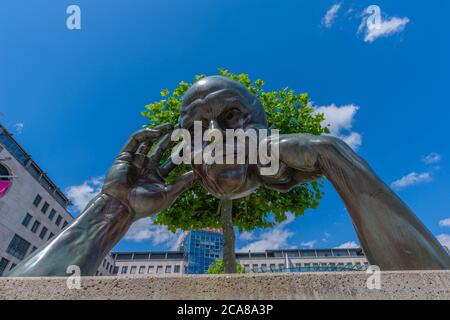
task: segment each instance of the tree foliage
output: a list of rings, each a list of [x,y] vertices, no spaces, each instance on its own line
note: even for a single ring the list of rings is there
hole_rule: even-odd
[[[206,274],[224,274],[224,263],[223,259],[217,259],[216,261],[209,266],[207,271]],[[236,273],[245,273],[245,269],[244,268],[240,263],[236,263]]]
[[[311,208],[316,209],[323,194],[320,181],[300,185],[285,193],[281,193],[261,187],[249,196],[233,201],[233,223],[241,231],[249,231],[255,228],[265,228],[286,220],[286,213],[291,212],[296,216],[303,215],[306,209]],[[265,83],[261,80],[252,81],[248,74],[235,74],[223,69],[219,69],[220,75],[230,78],[242,84],[259,98],[267,114],[269,127],[279,129],[282,134],[295,133],[307,133],[318,135],[329,132],[328,128],[321,125],[325,115],[315,112],[310,103],[308,93],[297,94],[294,90],[288,88],[272,91],[263,89]],[[219,200],[208,194],[201,185],[195,185],[192,189],[182,194],[171,207],[159,213],[154,223],[166,225],[172,232],[177,229],[192,230],[206,228],[221,228],[220,213],[217,211]],[[188,90],[191,84],[182,80],[177,87],[172,91],[165,89],[160,92],[162,99],[146,106],[142,115],[149,120],[149,128],[167,122],[177,125],[180,112],[180,108],[183,94]],[[187,165],[181,165],[169,176],[169,181],[190,169]],[[194,82],[206,76],[201,75],[195,77]]]

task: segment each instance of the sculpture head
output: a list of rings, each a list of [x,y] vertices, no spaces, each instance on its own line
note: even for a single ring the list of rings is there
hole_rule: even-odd
[[[202,121],[203,130],[212,129],[218,129],[222,131],[225,138],[225,129],[267,129],[267,118],[263,107],[259,100],[244,86],[228,78],[219,76],[210,76],[198,81],[185,93],[181,107],[180,124],[181,128],[192,130],[195,121]],[[256,189],[261,184],[257,166],[247,162],[243,164],[204,164],[193,165],[193,169],[201,179],[203,186],[212,194],[219,198],[235,199],[247,195]]]

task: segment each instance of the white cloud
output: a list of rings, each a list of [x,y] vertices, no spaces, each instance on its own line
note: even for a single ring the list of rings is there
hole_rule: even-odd
[[[435,164],[441,161],[442,160],[442,156],[440,154],[433,152],[427,155],[422,157],[422,162],[426,163],[427,164]]]
[[[294,221],[295,217],[291,214],[287,214],[287,220],[277,225],[270,230],[263,232],[258,236],[256,240],[238,250],[240,252],[246,252],[250,251],[255,252],[264,252],[265,250],[278,249],[282,248],[287,246],[288,239],[294,235],[294,233],[286,229],[287,225]]]
[[[254,240],[255,237],[253,233],[251,232],[245,231],[241,233],[240,232],[239,238],[244,241],[247,241]]]
[[[326,232],[325,231],[324,236],[321,240],[321,242],[325,243],[328,242],[331,237],[332,237],[331,234],[330,234]]]
[[[442,235],[438,235],[437,238],[440,243],[445,246],[450,250],[450,235],[448,234],[440,234]]]
[[[397,17],[393,17],[385,20],[380,16],[380,23],[368,23],[368,16],[365,16],[358,30],[358,34],[362,32],[366,33],[365,34],[364,39],[365,42],[372,42],[381,37],[387,37],[396,33],[402,32],[410,21],[408,17],[401,18]]]
[[[179,246],[181,239],[182,232],[180,231],[173,233],[165,226],[154,224],[152,218],[145,218],[137,221],[132,225],[124,237],[125,240],[136,242],[140,242],[149,240],[154,245],[164,245],[172,250],[177,250]]]
[[[346,135],[339,137],[351,147],[351,148],[356,150],[362,143],[362,137],[359,133],[355,132],[351,132],[347,135]]]
[[[342,244],[334,248],[337,249],[344,249],[355,248],[359,248],[360,246],[354,241],[351,241],[343,243]]]
[[[328,11],[326,13],[322,20],[322,25],[326,27],[326,28],[330,28],[333,24],[341,7],[341,3],[337,3],[333,5],[332,5]]]
[[[450,227],[450,218],[446,218],[448,219],[444,219],[440,221],[439,222],[439,226],[442,227]]]
[[[310,249],[314,248],[317,243],[317,241],[315,240],[310,240],[312,241],[305,242],[301,242],[301,246],[305,247],[306,248]]]
[[[335,136],[345,141],[351,147],[356,150],[362,143],[362,136],[358,133],[352,130],[354,119],[359,108],[358,106],[353,104],[345,105],[339,107],[334,104],[331,105],[314,107],[316,113],[324,113],[325,119],[322,124],[329,127],[331,135]]]
[[[16,123],[14,126],[14,128],[16,132],[16,133],[21,134],[23,132],[24,124],[22,123]]]
[[[66,189],[66,193],[68,197],[73,204],[76,210],[81,212],[86,206],[89,201],[100,192],[103,182],[103,177],[94,177],[82,183],[81,185],[71,186]]]
[[[422,183],[431,182],[432,180],[431,174],[428,172],[426,172],[418,174],[415,172],[413,172],[395,181],[391,184],[391,187],[397,190],[400,190],[406,187]]]

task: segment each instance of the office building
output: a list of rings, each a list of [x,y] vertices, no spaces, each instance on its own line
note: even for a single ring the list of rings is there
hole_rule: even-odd
[[[218,259],[223,257],[223,235],[221,230],[207,229],[186,232],[181,242],[181,249],[188,258],[187,271],[188,274],[203,274],[207,272],[208,267]]]
[[[74,218],[66,208],[71,202],[49,177],[4,127],[0,124],[0,276],[12,269],[21,261],[52,238],[56,237],[59,233],[70,225]],[[98,274],[104,275],[111,274],[114,268],[109,266],[113,264],[112,258],[108,256],[99,268]]]
[[[360,248],[351,248],[347,249],[300,249],[278,250],[268,250],[264,252],[242,252],[236,253],[236,259],[245,269],[247,273],[280,272],[322,272],[345,271],[358,271],[367,269],[368,264],[367,260]],[[199,274],[198,269],[193,268],[194,273],[189,272],[190,263],[191,258],[188,254],[189,251],[169,251],[167,252],[141,252],[113,253],[112,256],[114,260],[115,266],[113,273],[123,276],[136,275],[170,275]],[[198,257],[194,256],[194,261],[198,260]],[[205,272],[208,268],[202,267]],[[198,263],[193,265],[198,267]]]

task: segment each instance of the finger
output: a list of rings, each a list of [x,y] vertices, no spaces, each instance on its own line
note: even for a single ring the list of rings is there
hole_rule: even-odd
[[[197,176],[193,173],[195,172],[191,171],[184,174],[175,180],[172,184],[167,186],[166,188],[167,192],[167,199],[169,204],[173,203],[181,193],[182,193],[188,189],[197,181]]]
[[[152,152],[149,157],[156,163],[159,163],[164,154],[169,147],[171,142],[171,136],[170,134],[166,134],[159,142]]]
[[[164,163],[160,166],[159,171],[161,175],[164,179],[168,177],[169,175],[177,166],[172,160],[170,156]]]
[[[127,142],[123,148],[122,147],[121,153],[125,152],[130,153],[136,153],[141,145],[145,142],[152,142],[159,138],[162,135],[168,132],[173,129],[173,124],[164,124],[151,129],[147,128],[139,130],[132,135]]]

